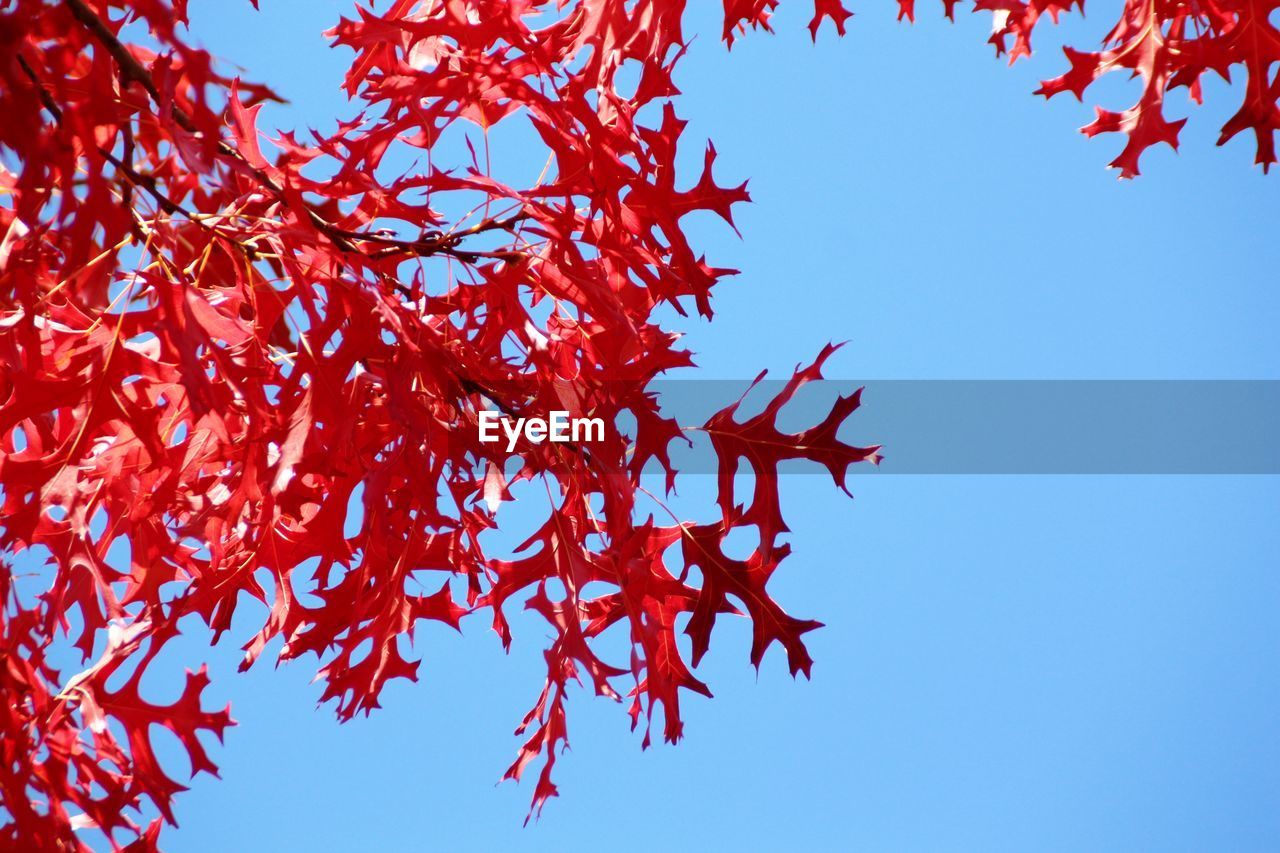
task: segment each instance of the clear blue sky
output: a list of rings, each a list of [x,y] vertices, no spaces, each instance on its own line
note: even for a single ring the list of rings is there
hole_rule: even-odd
[[[493,787],[518,745],[510,733],[540,686],[540,628],[527,620],[509,657],[480,618],[467,623],[464,637],[426,629],[421,683],[389,688],[381,714],[340,727],[316,701],[308,662],[235,676],[236,650],[184,649],[195,659],[212,654],[213,698],[232,701],[239,724],[215,755],[224,779],[201,778],[177,804],[181,827],[167,839],[170,851],[708,849],[1248,850],[1280,848],[1280,482],[1270,477],[878,477],[857,478],[852,503],[816,477],[786,477],[783,493],[797,551],[777,577],[777,595],[790,611],[828,624],[813,636],[814,681],[792,682],[775,651],[755,677],[745,627],[727,624],[703,667],[717,699],[688,699],[685,743],[641,752],[620,708],[580,692],[570,702],[571,751],[558,766],[562,797],[522,830],[531,785]],[[850,340],[829,373],[878,378],[1280,378],[1280,241],[1276,240],[1280,176],[1262,177],[1244,140],[1215,149],[1216,128],[1233,107],[1217,82],[1183,134],[1183,151],[1148,153],[1141,180],[1122,183],[1102,167],[1120,148],[1116,138],[1090,142],[1075,132],[1092,111],[1065,98],[1047,105],[1029,92],[1064,65],[1048,37],[1033,60],[1008,70],[984,43],[989,16],[966,15],[950,26],[926,3],[915,28],[894,23],[892,3],[860,3],[848,38],[809,43],[804,2],[784,2],[774,37],[754,33],[727,53],[718,42],[717,3],[695,0],[688,31],[699,35],[678,77],[691,140],[715,139],[721,181],[749,180],[755,204],[737,211],[744,240],[709,222],[701,239],[712,259],[745,271],[719,293],[715,324],[688,327],[706,377],[746,377],[765,367],[786,371],[830,340]],[[346,55],[326,49],[318,34],[350,6],[338,0],[264,0],[261,15],[224,0],[192,0],[193,19],[208,46],[278,87],[295,105],[268,115],[289,125],[324,124],[351,111],[337,90]],[[1133,90],[1124,83],[1103,87],[1113,107]],[[1100,37],[1104,12],[1098,7],[1082,38]]]

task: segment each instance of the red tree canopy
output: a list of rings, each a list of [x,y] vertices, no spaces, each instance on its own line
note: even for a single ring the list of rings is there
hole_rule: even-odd
[[[539,763],[533,808],[557,793],[550,774],[566,738],[565,693],[571,680],[627,705],[633,725],[679,739],[681,690],[710,694],[694,673],[720,614],[740,613],[752,622],[751,662],[779,643],[793,674],[811,669],[803,635],[819,625],[787,614],[767,585],[789,550],[778,494],[777,463],[801,457],[824,465],[841,488],[850,465],[876,456],[836,437],[860,401],[841,397],[824,420],[795,435],[777,428],[778,412],[834,352],[828,345],[754,418],[728,408],[696,428],[664,415],[651,381],[693,362],[660,318],[672,310],[711,318],[711,289],[731,271],[708,263],[683,231],[687,215],[707,210],[729,221],[747,189],[718,183],[710,144],[699,175],[676,174],[684,124],[674,106],[685,0],[398,0],[384,13],[361,9],[329,34],[355,55],[344,85],[364,111],[330,135],[266,137],[256,122],[269,86],[230,78],[185,36],[186,0],[0,1],[0,350],[0,481],[5,554],[39,546],[49,559],[33,595],[4,560],[0,617],[0,779],[9,849],[80,849],[79,829],[96,826],[119,846],[154,850],[160,822],[138,823],[144,804],[172,822],[172,796],[183,787],[159,765],[148,734],[153,724],[171,729],[189,753],[193,770],[214,772],[199,733],[222,734],[231,717],[201,704],[205,672],[189,673],[179,701],[159,705],[140,693],[141,677],[185,618],[225,633],[237,608],[263,614],[260,631],[244,640],[246,668],[278,637],[283,661],[312,654],[340,719],[371,711],[389,679],[416,677],[405,642],[421,619],[451,624],[483,611],[505,644],[512,641],[504,608],[522,602],[550,626],[545,686],[519,729],[527,738],[507,776]],[[1231,2],[1127,3],[1102,52],[1067,51],[1071,68],[1040,91],[1084,93],[1097,76],[1123,68],[1142,78],[1142,98],[1124,113],[1101,111],[1085,133],[1124,132],[1129,142],[1113,165],[1132,176],[1146,147],[1175,140],[1183,121],[1164,118],[1165,93],[1243,64],[1246,100],[1222,136],[1254,130],[1263,167],[1274,161],[1277,85],[1268,76],[1280,39],[1267,18],[1275,6]],[[668,491],[680,479],[667,451],[691,430],[709,439],[721,466],[714,522],[684,521],[641,484],[642,469],[663,471]],[[602,441],[505,445],[480,442],[477,423],[487,409],[515,419],[561,409],[611,425]],[[545,522],[515,555],[491,555],[486,536],[516,481],[545,483]],[[1072,4],[977,0],[997,20],[992,41],[1014,59],[1029,52],[1034,26]],[[486,158],[488,134],[516,121],[531,128],[528,182],[495,175]],[[725,0],[724,41],[767,24],[775,0]],[[614,626],[630,640],[628,660],[604,661],[597,638]],[[70,643],[85,660],[81,672],[56,672],[48,660],[55,643]],[[815,0],[813,33],[829,18],[842,33],[849,15],[836,0]],[[725,537],[746,528],[757,545],[746,560],[725,555]],[[407,148],[424,164],[400,173],[385,167]],[[733,497],[737,473],[755,475],[746,504]],[[106,558],[117,543],[128,543],[128,565]]]

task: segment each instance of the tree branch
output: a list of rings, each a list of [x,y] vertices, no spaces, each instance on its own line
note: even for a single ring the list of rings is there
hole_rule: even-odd
[[[313,226],[344,252],[358,254],[374,261],[399,253],[420,256],[444,254],[472,264],[482,258],[507,259],[520,256],[519,252],[489,252],[460,250],[456,243],[467,236],[489,230],[507,229],[528,215],[522,214],[502,220],[487,220],[462,232],[433,240],[406,241],[367,232],[348,231],[327,220],[304,202],[306,216]],[[70,12],[110,54],[116,62],[123,82],[137,82],[147,91],[157,108],[163,108],[160,92],[150,72],[146,69],[84,0],[63,0]],[[218,154],[235,161],[238,169],[247,171],[279,200],[283,200],[283,189],[263,170],[248,163],[240,152],[224,140],[218,142]],[[192,133],[200,132],[188,114],[175,104],[170,106],[175,122],[183,129]],[[353,241],[377,243],[386,246],[393,251],[371,254],[360,249]]]

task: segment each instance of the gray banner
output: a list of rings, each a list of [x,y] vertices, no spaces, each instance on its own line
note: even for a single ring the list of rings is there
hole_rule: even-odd
[[[914,474],[1280,474],[1280,380],[826,380],[805,385],[778,418],[784,431],[798,431],[821,421],[836,396],[864,386],[862,405],[840,432],[841,440],[858,445],[883,444],[882,466],[856,465],[850,471],[867,475]],[[736,380],[675,380],[652,383],[665,411],[687,427],[701,425],[710,414],[736,400],[750,383]],[[706,438],[691,430],[694,447],[672,444],[672,457],[681,471],[706,474],[715,471],[716,461]],[[767,380],[752,390],[740,410],[739,420],[755,415],[783,386],[783,380]],[[788,461],[779,469],[787,474],[826,473],[819,465]]]

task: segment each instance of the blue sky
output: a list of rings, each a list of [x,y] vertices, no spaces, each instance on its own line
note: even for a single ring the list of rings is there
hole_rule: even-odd
[[[518,744],[509,734],[540,687],[540,629],[529,621],[509,656],[479,618],[462,635],[427,629],[418,635],[426,656],[419,684],[390,687],[381,714],[340,727],[316,701],[308,662],[235,676],[236,650],[184,649],[211,662],[214,699],[231,702],[239,725],[215,754],[224,779],[199,778],[177,804],[181,828],[169,834],[166,849],[181,851],[707,849],[1272,849],[1280,844],[1280,576],[1279,483],[1275,477],[860,476],[851,502],[818,477],[784,477],[783,495],[796,549],[774,584],[788,611],[827,623],[813,638],[814,680],[793,682],[775,651],[753,672],[746,626],[727,624],[701,669],[717,698],[687,700],[686,742],[642,752],[619,708],[580,692],[570,701],[570,752],[557,767],[561,793],[536,824],[521,828],[532,786],[495,785]],[[964,15],[952,26],[925,5],[914,28],[894,23],[892,4],[859,6],[848,38],[809,42],[804,4],[791,0],[776,17],[778,35],[752,34],[727,51],[718,42],[718,4],[696,2],[687,31],[699,34],[678,78],[691,141],[714,138],[721,182],[749,181],[755,203],[736,212],[743,240],[710,220],[696,229],[711,259],[744,270],[717,295],[715,324],[684,324],[706,377],[733,378],[789,369],[831,340],[848,340],[828,374],[874,378],[1280,378],[1276,180],[1261,176],[1243,139],[1218,150],[1212,143],[1236,96],[1215,82],[1184,132],[1182,152],[1149,152],[1140,180],[1120,183],[1105,167],[1121,143],[1078,135],[1092,109],[1062,98],[1048,105],[1029,93],[1064,64],[1048,37],[1033,60],[1009,69],[984,45],[987,17]],[[263,115],[286,126],[328,123],[352,112],[338,89],[346,55],[326,48],[319,34],[350,6],[338,0],[263,0],[262,14],[221,0],[192,0],[193,26],[211,49],[278,87],[294,104]],[[1106,24],[1099,19],[1069,30],[1080,41],[1097,40]],[[1130,83],[1102,86],[1107,106],[1123,105]]]

